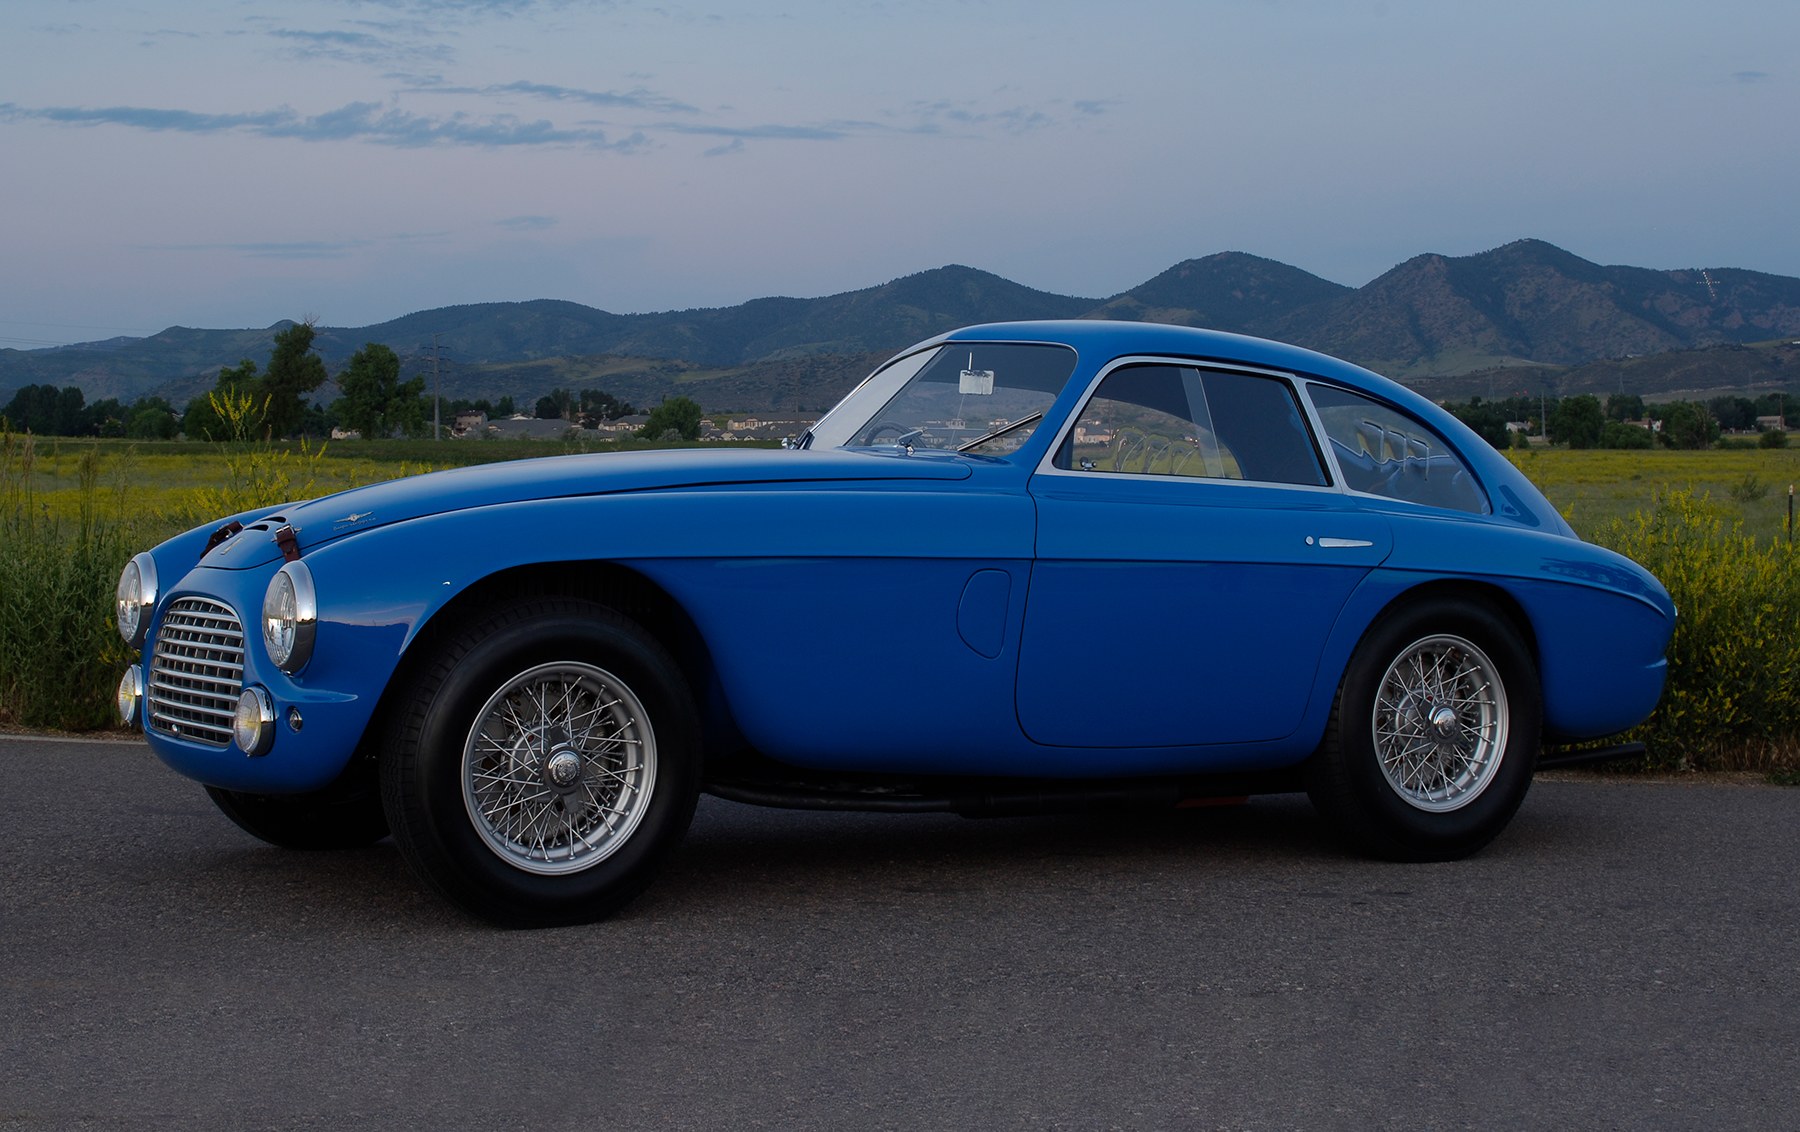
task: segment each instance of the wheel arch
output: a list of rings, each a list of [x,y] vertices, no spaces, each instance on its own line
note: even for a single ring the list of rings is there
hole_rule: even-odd
[[[696,624],[678,600],[652,578],[629,566],[617,562],[562,561],[523,564],[500,569],[471,583],[437,609],[412,635],[376,708],[376,721],[385,716],[398,689],[405,687],[418,665],[425,663],[436,647],[455,632],[459,623],[477,611],[505,601],[536,597],[564,597],[590,601],[606,606],[633,621],[658,640],[676,662],[699,704],[705,748],[709,753],[734,750],[744,743],[721,694],[711,652]],[[368,728],[367,736],[381,733],[378,722]]]
[[[1341,684],[1358,647],[1384,623],[1415,606],[1441,600],[1478,604],[1515,632],[1523,650],[1534,667],[1542,691],[1542,659],[1539,634],[1523,603],[1504,587],[1491,581],[1381,569],[1371,572],[1344,607],[1322,653],[1305,722],[1300,733],[1302,757],[1314,753],[1322,740]]]
[[[1364,638],[1384,619],[1418,604],[1437,601],[1473,602],[1486,606],[1517,633],[1521,644],[1532,660],[1534,667],[1541,671],[1541,658],[1536,630],[1524,607],[1504,588],[1493,583],[1473,579],[1440,578],[1421,582],[1397,594],[1383,606],[1362,632]]]

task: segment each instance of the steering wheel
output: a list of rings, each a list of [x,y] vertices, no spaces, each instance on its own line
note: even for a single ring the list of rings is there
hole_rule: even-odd
[[[877,423],[863,433],[863,444],[874,445],[879,437],[889,432],[897,434],[894,444],[904,446],[923,433],[923,428],[910,428],[900,423],[891,420]]]

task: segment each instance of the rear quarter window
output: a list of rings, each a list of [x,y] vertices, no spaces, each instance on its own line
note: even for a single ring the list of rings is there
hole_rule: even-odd
[[[1486,495],[1465,463],[1436,430],[1405,413],[1355,392],[1314,383],[1307,387],[1346,487],[1353,491],[1418,504],[1479,514],[1489,511]]]

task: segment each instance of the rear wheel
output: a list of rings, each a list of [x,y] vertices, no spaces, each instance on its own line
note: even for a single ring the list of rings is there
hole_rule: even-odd
[[[1513,627],[1486,605],[1433,599],[1396,610],[1371,629],[1355,651],[1343,677],[1324,743],[1308,767],[1307,787],[1315,803],[1361,850],[1393,860],[1447,860],[1478,851],[1506,826],[1528,790],[1541,739],[1541,696],[1535,666]]]
[[[383,799],[398,847],[415,871],[449,899],[480,916],[512,927],[587,922],[617,910],[646,886],[687,829],[698,796],[699,744],[691,695],[675,662],[647,632],[609,608],[589,602],[549,598],[512,602],[464,628],[427,661],[395,703],[381,769]]]

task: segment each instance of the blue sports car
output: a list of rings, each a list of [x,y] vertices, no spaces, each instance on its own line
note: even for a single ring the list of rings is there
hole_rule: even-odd
[[[255,836],[285,847],[349,847],[390,835],[422,880],[474,914],[517,926],[603,917],[641,891],[684,835],[700,792],[773,806],[985,814],[1138,805],[1301,789],[1359,850],[1396,859],[1449,859],[1472,853],[1500,833],[1524,798],[1544,745],[1609,736],[1640,722],[1658,702],[1675,609],[1657,579],[1627,559],[1583,542],[1518,470],[1447,413],[1403,387],[1343,361],[1269,341],[1171,326],[1082,320],[973,326],[926,341],[881,366],[786,450],[653,452],[549,458],[439,472],[234,517],[136,555],[117,586],[118,627],[142,658],[121,680],[120,710],[171,768],[200,782],[227,816]]]

